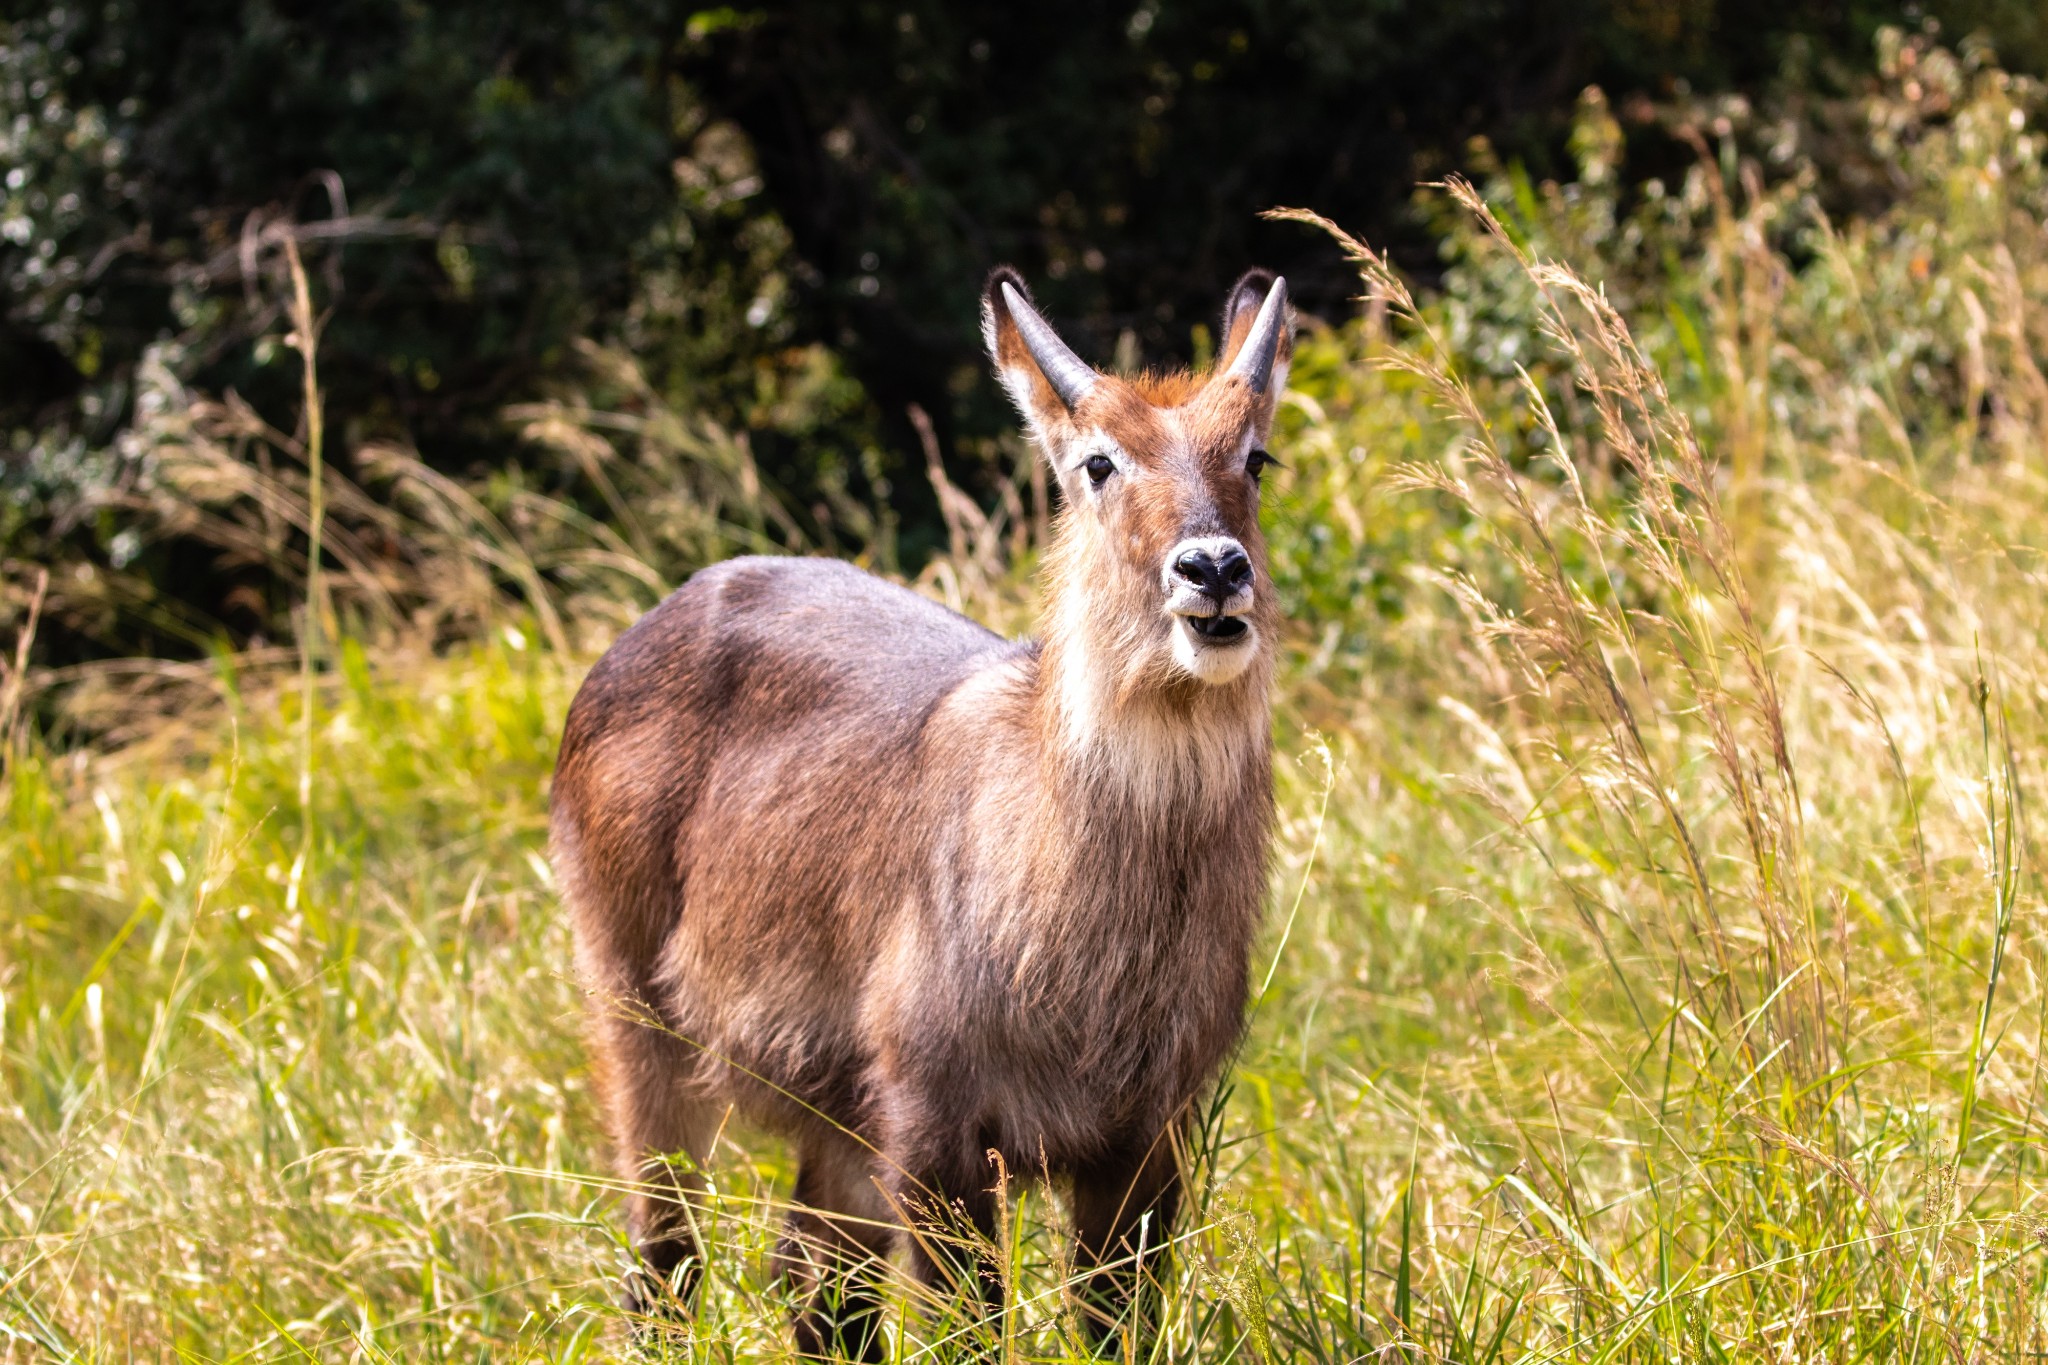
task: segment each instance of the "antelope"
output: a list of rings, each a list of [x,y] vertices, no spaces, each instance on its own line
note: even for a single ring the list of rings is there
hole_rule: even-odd
[[[984,286],[982,332],[995,368],[1057,483],[1060,507],[1041,565],[1041,641],[1011,641],[906,589],[834,560],[745,556],[700,571],[621,636],[590,672],[569,710],[552,788],[551,851],[573,923],[599,1089],[625,1179],[629,1232],[639,1259],[625,1292],[630,1311],[687,1314],[703,1260],[695,1229],[708,1149],[730,1113],[790,1139],[798,1158],[794,1197],[773,1262],[796,1296],[794,1334],[803,1355],[882,1359],[882,1275],[898,1249],[915,1275],[987,1326],[1005,1293],[994,1254],[1006,1175],[1068,1182],[1081,1317],[1099,1345],[1154,1323],[1183,1177],[1177,1156],[1196,1098],[1218,1073],[1244,1028],[1250,947],[1262,913],[1273,818],[1269,693],[1280,620],[1259,523],[1260,475],[1293,344],[1285,280],[1255,269],[1228,293],[1216,368],[1119,378],[1085,364],[1037,311],[1020,275],[1004,266]]]

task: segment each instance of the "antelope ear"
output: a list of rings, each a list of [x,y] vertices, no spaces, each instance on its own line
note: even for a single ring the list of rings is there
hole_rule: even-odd
[[[1020,274],[1006,265],[993,271],[985,284],[982,303],[984,340],[999,377],[1034,434],[1041,434],[1055,421],[1069,415],[1094,387],[1100,376],[1066,345],[1037,311]]]
[[[1256,267],[1246,272],[1228,291],[1223,312],[1221,334],[1224,341],[1215,371],[1219,377],[1239,372],[1247,378],[1259,400],[1261,430],[1269,426],[1280,393],[1285,390],[1292,345],[1292,325],[1286,309],[1285,283],[1270,271]],[[1277,287],[1281,292],[1276,305],[1279,312],[1277,326],[1260,334],[1255,344],[1272,348],[1270,360],[1262,363],[1263,357],[1244,355],[1244,348],[1253,335],[1263,308]]]

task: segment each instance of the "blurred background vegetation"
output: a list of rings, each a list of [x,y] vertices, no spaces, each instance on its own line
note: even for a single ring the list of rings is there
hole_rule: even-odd
[[[1020,455],[979,353],[974,294],[991,264],[1019,264],[1084,351],[1106,363],[1203,358],[1221,288],[1252,261],[1284,270],[1307,313],[1334,322],[1351,315],[1355,278],[1324,241],[1255,216],[1274,204],[1308,205],[1383,243],[1425,282],[1442,277],[1438,225],[1409,203],[1417,181],[1502,165],[1534,179],[1575,179],[1574,114],[1589,83],[1605,90],[1619,139],[1595,158],[1628,212],[1650,184],[1673,184],[1728,124],[1711,97],[1737,91],[1764,181],[1797,179],[1831,212],[1877,215],[1903,191],[1895,172],[1855,134],[1881,23],[1990,43],[2015,72],[2048,61],[2048,23],[2027,0],[1960,0],[1906,7],[1853,0],[1559,0],[1317,0],[996,6],[806,2],[709,10],[657,0],[308,6],[275,0],[8,5],[0,29],[0,532],[9,614],[19,620],[36,567],[52,569],[35,651],[48,667],[137,655],[186,658],[288,638],[307,532],[273,509],[259,526],[170,477],[163,426],[222,403],[201,426],[257,477],[300,459],[299,373],[287,340],[282,238],[302,249],[318,312],[329,463],[360,495],[337,511],[358,571],[394,584],[419,567],[402,537],[368,526],[403,495],[374,454],[402,451],[504,515],[525,491],[616,521],[596,446],[619,444],[617,424],[534,424],[534,403],[633,417],[654,402],[751,471],[781,510],[770,538],[847,549],[914,572],[945,542],[915,408],[965,493],[989,508]],[[694,566],[688,544],[655,555],[670,577]]]

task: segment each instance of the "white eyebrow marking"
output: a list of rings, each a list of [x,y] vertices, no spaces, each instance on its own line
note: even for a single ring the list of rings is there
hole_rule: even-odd
[[[1118,472],[1128,473],[1132,466],[1128,456],[1118,444],[1099,429],[1092,429],[1083,444],[1082,452],[1067,468],[1067,473],[1082,469],[1088,461],[1098,455],[1108,457]]]

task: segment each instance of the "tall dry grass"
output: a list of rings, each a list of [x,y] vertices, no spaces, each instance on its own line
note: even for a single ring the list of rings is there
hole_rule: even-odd
[[[1327,223],[1416,343],[1382,355],[1460,430],[1446,454],[1390,473],[1458,508],[1485,548],[1471,568],[1428,574],[1459,613],[1463,670],[1433,673],[1466,760],[1436,791],[1481,863],[1432,898],[1481,921],[1469,949],[1485,976],[1430,984],[1488,1021],[1450,1053],[1418,1057],[1423,1074],[1359,1089],[1357,1109],[1415,1135],[1400,1188],[1392,1313],[1356,1312],[1355,1263],[1333,1279],[1318,1235],[1297,1248],[1287,1333],[1317,1359],[1349,1359],[1392,1341],[1441,1358],[2019,1358],[2043,1340],[2032,1266],[2042,1006],[2023,904],[2038,897],[2027,845],[2012,679],[2043,676],[2034,631],[1987,643],[1971,608],[1945,536],[1922,529],[1947,492],[1921,484],[1904,528],[1872,515],[1865,479],[1828,489],[1764,479],[1759,492],[1784,520],[1739,539],[1721,511],[1731,482],[1607,298],[1568,267],[1527,256],[1468,184],[1448,190],[1526,275],[1582,410],[1568,430],[1539,380],[1520,377],[1527,459],[1516,459],[1441,335],[1385,260]],[[1931,581],[1890,580],[1892,620],[1920,622],[1921,639],[1899,640],[1860,594],[1905,561]],[[1830,636],[1846,614],[1862,628],[1847,652]],[[1997,576],[1980,589],[2002,599],[2020,586]],[[1335,1284],[1349,1314],[1319,1312]]]

